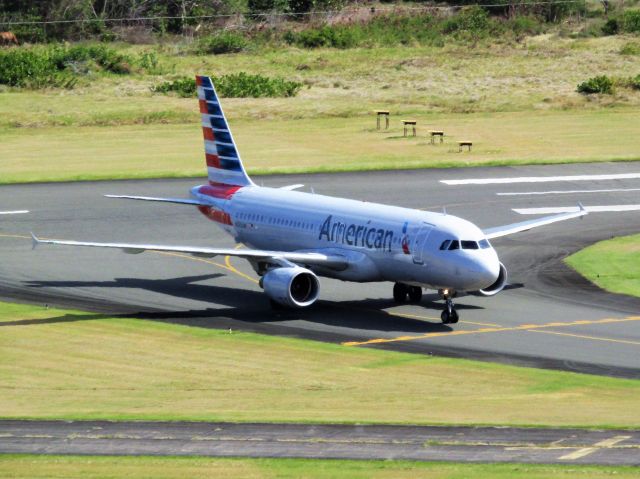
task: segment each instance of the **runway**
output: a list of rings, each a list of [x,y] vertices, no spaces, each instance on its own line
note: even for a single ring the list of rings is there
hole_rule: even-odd
[[[446,212],[468,219],[484,228],[532,219],[533,215],[516,213],[513,209],[574,207],[579,201],[594,212],[585,217],[494,240],[494,245],[509,272],[510,287],[495,297],[462,296],[455,300],[462,319],[456,326],[440,324],[441,301],[428,293],[420,305],[394,305],[390,283],[354,284],[321,278],[321,300],[309,310],[272,313],[249,265],[241,260],[221,257],[210,259],[152,253],[131,256],[115,251],[62,247],[41,247],[31,251],[30,230],[42,237],[79,240],[233,247],[233,241],[191,207],[103,198],[104,193],[186,197],[190,186],[204,182],[205,178],[191,179],[16,185],[0,187],[0,210],[31,210],[26,214],[0,216],[0,298],[134,316],[153,321],[165,321],[210,328],[227,328],[341,343],[348,347],[374,347],[640,379],[640,299],[602,292],[563,265],[562,258],[598,240],[640,232],[640,211],[627,208],[605,211],[609,205],[638,205],[640,162],[572,165],[478,168],[258,177],[267,187],[301,183],[318,193],[422,209]],[[554,178],[550,180],[512,181],[518,178]]]
[[[0,421],[0,453],[19,454],[130,455],[175,455],[229,457],[236,456],[253,457],[349,459],[370,459],[469,462],[500,462],[617,465],[640,466],[640,431],[593,431],[574,429],[526,429],[520,428],[334,425],[201,423],[179,422],[39,421]]]

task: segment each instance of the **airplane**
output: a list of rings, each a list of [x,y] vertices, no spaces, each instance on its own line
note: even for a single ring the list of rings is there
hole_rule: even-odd
[[[12,210],[8,211],[0,211],[0,215],[5,215],[24,214],[29,213],[29,211],[27,210]]]
[[[393,282],[393,298],[397,303],[420,302],[424,288],[438,291],[445,304],[440,318],[444,324],[458,323],[459,318],[453,300],[458,292],[477,292],[485,296],[494,296],[507,285],[507,271],[488,240],[588,214],[581,205],[574,211],[483,230],[467,220],[452,215],[320,195],[296,190],[304,185],[293,185],[277,188],[258,186],[247,175],[212,81],[208,76],[196,76],[196,80],[209,183],[193,187],[188,198],[168,198],[127,195],[104,195],[113,198],[192,205],[248,249],[241,249],[143,244],[89,242],[38,239],[32,232],[34,248],[39,244],[116,248],[132,254],[148,251],[178,252],[206,258],[225,255],[246,259],[260,278],[259,282],[274,309],[310,307],[318,299],[320,290],[319,275],[354,282]]]

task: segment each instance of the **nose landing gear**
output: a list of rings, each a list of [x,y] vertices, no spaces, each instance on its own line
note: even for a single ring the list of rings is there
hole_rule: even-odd
[[[443,311],[441,314],[441,319],[443,324],[451,324],[459,322],[459,317],[452,299],[456,293],[448,290],[441,290],[440,293],[445,301],[445,306]]]

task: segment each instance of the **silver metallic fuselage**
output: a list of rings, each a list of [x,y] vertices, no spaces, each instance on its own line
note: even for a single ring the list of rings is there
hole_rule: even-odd
[[[500,270],[498,256],[491,246],[475,249],[440,249],[445,240],[469,241],[478,243],[486,238],[477,226],[463,219],[450,215],[282,189],[250,186],[241,188],[225,201],[221,208],[231,217],[231,225],[221,225],[236,241],[252,248],[279,251],[312,251],[344,256],[350,265],[342,271],[315,266],[311,268],[316,274],[356,282],[392,281],[438,289],[447,288],[463,291],[477,290],[488,287],[497,280]],[[196,186],[191,192],[196,199],[204,197]]]

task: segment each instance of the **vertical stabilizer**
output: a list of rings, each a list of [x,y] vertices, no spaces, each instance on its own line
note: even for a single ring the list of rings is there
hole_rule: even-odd
[[[196,83],[202,122],[208,178],[211,184],[217,184],[243,186],[253,185],[244,168],[214,87],[210,77],[204,76],[196,76]]]

